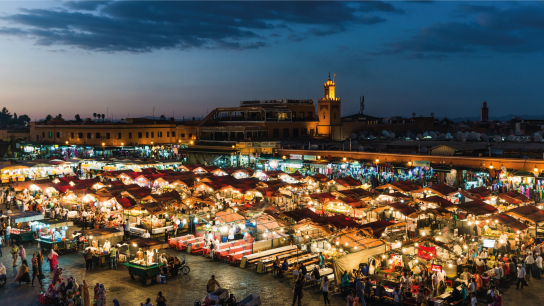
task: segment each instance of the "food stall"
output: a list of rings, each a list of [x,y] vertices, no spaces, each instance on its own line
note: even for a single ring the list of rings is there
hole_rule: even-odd
[[[36,222],[44,219],[44,217],[40,212],[28,211],[25,212],[19,213],[8,214],[8,218],[10,219],[12,226],[10,233],[11,240],[18,244],[22,242],[26,242],[34,240],[34,235],[32,230],[32,226]]]
[[[62,253],[68,250],[77,250],[77,243],[66,233],[69,233],[69,227],[73,227],[73,222],[64,220],[54,219],[47,220],[40,220],[38,224],[38,228],[39,238],[35,240],[39,243],[43,253],[46,254],[52,249],[57,252]]]
[[[164,264],[158,262],[158,249],[168,248],[168,244],[169,243],[150,238],[137,238],[123,242],[127,245],[126,256],[128,262],[124,263],[128,270],[131,279],[135,280],[135,276],[138,276],[143,285],[150,285],[156,275],[161,274],[161,268]],[[130,260],[131,256],[130,254],[135,254],[134,259]]]
[[[92,251],[93,269],[98,269],[106,265],[110,262],[110,258],[109,251],[112,246],[122,243],[124,233],[115,228],[102,228],[98,229],[89,229],[78,232],[73,236],[77,236],[78,241],[86,246],[84,250],[80,252],[86,259],[86,252],[88,248]]]
[[[153,235],[161,235],[168,231],[173,231],[173,221],[167,216],[163,205],[154,202],[152,203],[137,204],[134,208],[129,211],[125,211],[125,215],[130,216],[130,232],[135,235],[142,236],[146,231]]]

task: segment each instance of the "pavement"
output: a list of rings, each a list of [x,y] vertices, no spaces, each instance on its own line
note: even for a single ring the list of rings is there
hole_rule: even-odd
[[[116,271],[105,268],[95,271],[86,271],[82,254],[74,253],[59,256],[59,265],[64,269],[63,276],[74,276],[79,283],[84,279],[93,287],[96,282],[104,284],[107,291],[107,305],[113,305],[112,300],[117,298],[122,306],[129,305],[139,306],[147,298],[151,298],[153,305],[158,292],[162,291],[167,300],[167,305],[183,305],[192,306],[196,300],[202,300],[206,294],[205,286],[208,279],[213,273],[222,287],[226,288],[240,300],[250,294],[255,294],[261,297],[262,305],[280,306],[291,305],[293,294],[291,288],[292,280],[286,279],[273,278],[270,274],[257,274],[254,269],[244,269],[219,262],[210,262],[208,258],[191,255],[171,250],[165,251],[181,258],[185,255],[191,271],[188,275],[168,279],[166,284],[152,284],[144,287],[138,280],[132,281],[127,270],[122,264]],[[38,300],[38,296],[41,290],[36,280],[35,287],[25,284],[20,285],[12,282],[20,264],[19,259],[17,268],[12,268],[12,260],[9,251],[9,247],[5,246],[1,249],[4,253],[0,260],[7,268],[8,282],[5,287],[0,288],[0,299],[3,305],[41,305]],[[498,288],[502,295],[504,305],[516,305],[531,306],[541,305],[544,299],[543,280],[530,279],[528,287],[518,290],[508,284],[502,285]],[[318,290],[307,287],[305,291],[302,305],[307,306],[323,305],[322,296]],[[37,252],[36,243],[24,244],[27,254],[27,260],[29,263],[33,253]],[[44,260],[44,272],[46,276],[44,283],[45,289],[49,285],[53,273],[49,271],[49,264]],[[339,293],[331,296],[331,305],[346,305],[345,299]],[[485,305],[483,295],[481,305]]]

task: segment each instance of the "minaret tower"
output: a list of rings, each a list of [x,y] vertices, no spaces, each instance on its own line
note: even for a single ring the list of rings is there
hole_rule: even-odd
[[[321,135],[329,136],[333,140],[341,140],[341,102],[340,98],[337,98],[335,94],[335,78],[336,74],[333,73],[333,79],[331,80],[329,71],[329,78],[324,84],[324,97],[318,99],[318,115],[319,119],[318,132]]]

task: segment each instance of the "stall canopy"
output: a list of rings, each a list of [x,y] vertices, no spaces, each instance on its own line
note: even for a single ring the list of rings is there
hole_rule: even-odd
[[[436,204],[445,209],[447,209],[451,207],[454,207],[454,204],[450,201],[444,198],[437,196],[429,196],[431,197],[421,198],[417,199],[421,202],[428,203]]]
[[[509,204],[519,205],[522,204],[527,204],[532,203],[532,200],[528,199],[526,196],[514,191],[510,191],[510,192],[498,194],[498,197],[503,200]]]
[[[124,241],[123,243],[132,246],[140,248],[145,251],[153,250],[158,249],[168,248],[168,242],[159,241],[159,240],[151,238],[134,238],[136,239],[132,239]]]
[[[311,209],[307,208],[303,208],[305,209],[300,209],[286,212],[282,213],[286,216],[298,222],[299,221],[305,219],[314,219],[319,218],[319,215],[314,212]]]
[[[40,213],[42,212],[31,211],[27,211],[25,212],[24,212],[8,214],[8,217],[16,223],[27,222],[37,221],[45,219],[44,218],[44,216]]]
[[[485,187],[478,187],[476,188],[468,189],[465,191],[474,197],[478,197],[480,200],[484,199],[490,195],[493,192]]]
[[[504,226],[511,228],[515,230],[524,230],[528,228],[528,226],[509,215],[505,213],[500,213],[502,214],[495,215],[489,218],[496,221]]]
[[[245,220],[245,218],[239,214],[235,213],[230,213],[225,211],[221,211],[216,213],[216,218],[219,219],[223,220],[226,223],[240,221]]]
[[[374,237],[381,237],[383,232],[388,228],[395,227],[404,226],[406,222],[403,222],[397,223],[384,220],[382,220],[360,225],[359,228],[369,231]]]
[[[522,206],[506,211],[505,213],[511,216],[525,220],[530,222],[540,224],[538,223],[544,222],[544,211],[534,206],[526,205],[528,206]]]
[[[333,216],[329,217],[325,217],[314,219],[315,222],[322,224],[329,224],[334,226],[338,228],[355,227],[359,226],[359,224],[354,221],[350,218],[342,214],[340,214]]]
[[[387,206],[397,211],[406,217],[416,212],[416,211],[407,205],[403,203],[395,202],[397,203],[388,203]]]
[[[473,200],[475,201],[472,201],[456,205],[455,207],[458,209],[477,216],[479,215],[492,214],[498,212],[497,208],[494,207],[482,201],[478,200]]]
[[[267,213],[272,213],[276,212],[276,208],[275,208],[271,205],[270,205],[263,201],[260,202],[251,204],[245,204],[243,207],[244,210],[253,211],[261,211]]]
[[[443,197],[451,195],[458,193],[458,189],[449,186],[445,184],[439,184],[433,186],[422,188],[418,190],[414,191],[414,193],[422,193],[426,191]]]
[[[335,196],[330,193],[315,193],[310,195],[310,196],[312,199],[323,200],[321,201],[328,200],[332,200],[336,199],[336,196]]]
[[[392,193],[387,193],[383,194],[383,195],[399,199],[403,199],[408,200],[412,199],[412,197],[404,194],[400,192],[394,192]]]
[[[339,284],[341,283],[341,278],[345,270],[346,271],[351,271],[354,269],[358,269],[360,263],[367,263],[369,258],[374,255],[380,254],[384,253],[386,249],[384,243],[378,244],[379,243],[374,243],[376,239],[372,239],[371,244],[376,246],[372,247],[369,247],[363,250],[352,253],[339,258],[334,261],[334,270],[336,283]]]
[[[125,234],[121,231],[115,228],[101,228],[97,229],[91,229],[83,230],[79,232],[82,236],[91,236],[95,239],[105,239],[113,237],[120,236],[124,235]]]
[[[396,190],[402,192],[413,192],[420,189],[421,188],[419,185],[412,183],[408,181],[403,181],[405,182],[396,182],[388,184],[382,185],[375,188],[378,189],[386,189],[388,188]]]
[[[40,223],[43,224],[49,228],[58,228],[68,226],[73,226],[73,222],[71,221],[62,220],[56,219],[50,219],[46,220],[41,220]]]

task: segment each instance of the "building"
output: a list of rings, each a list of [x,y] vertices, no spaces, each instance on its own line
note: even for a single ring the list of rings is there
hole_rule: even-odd
[[[481,111],[480,121],[483,122],[487,122],[489,119],[489,110],[487,106],[487,102],[484,101],[482,106]]]
[[[118,146],[155,145],[174,143],[188,143],[192,140],[196,140],[197,131],[196,126],[184,125],[172,121],[162,120],[153,121],[143,118],[129,118],[124,122],[113,123],[109,122],[102,123],[94,122],[88,119],[84,122],[80,123],[65,121],[61,119],[57,119],[46,122],[30,122],[30,140],[34,142],[39,142],[55,144],[83,145],[88,146]]]
[[[336,97],[335,92],[335,83],[334,79],[335,73],[333,76],[333,80],[330,79],[330,72],[329,74],[329,78],[324,84],[324,97],[318,99],[318,112],[319,120],[318,133],[333,140],[342,140],[341,129],[341,99]]]
[[[263,100],[241,101],[239,107],[228,107],[216,108],[202,120],[198,126],[198,140],[202,142],[235,142],[245,140],[258,140],[314,137],[317,135],[318,120],[315,116],[315,106],[312,100],[299,100],[284,99],[280,100]]]

